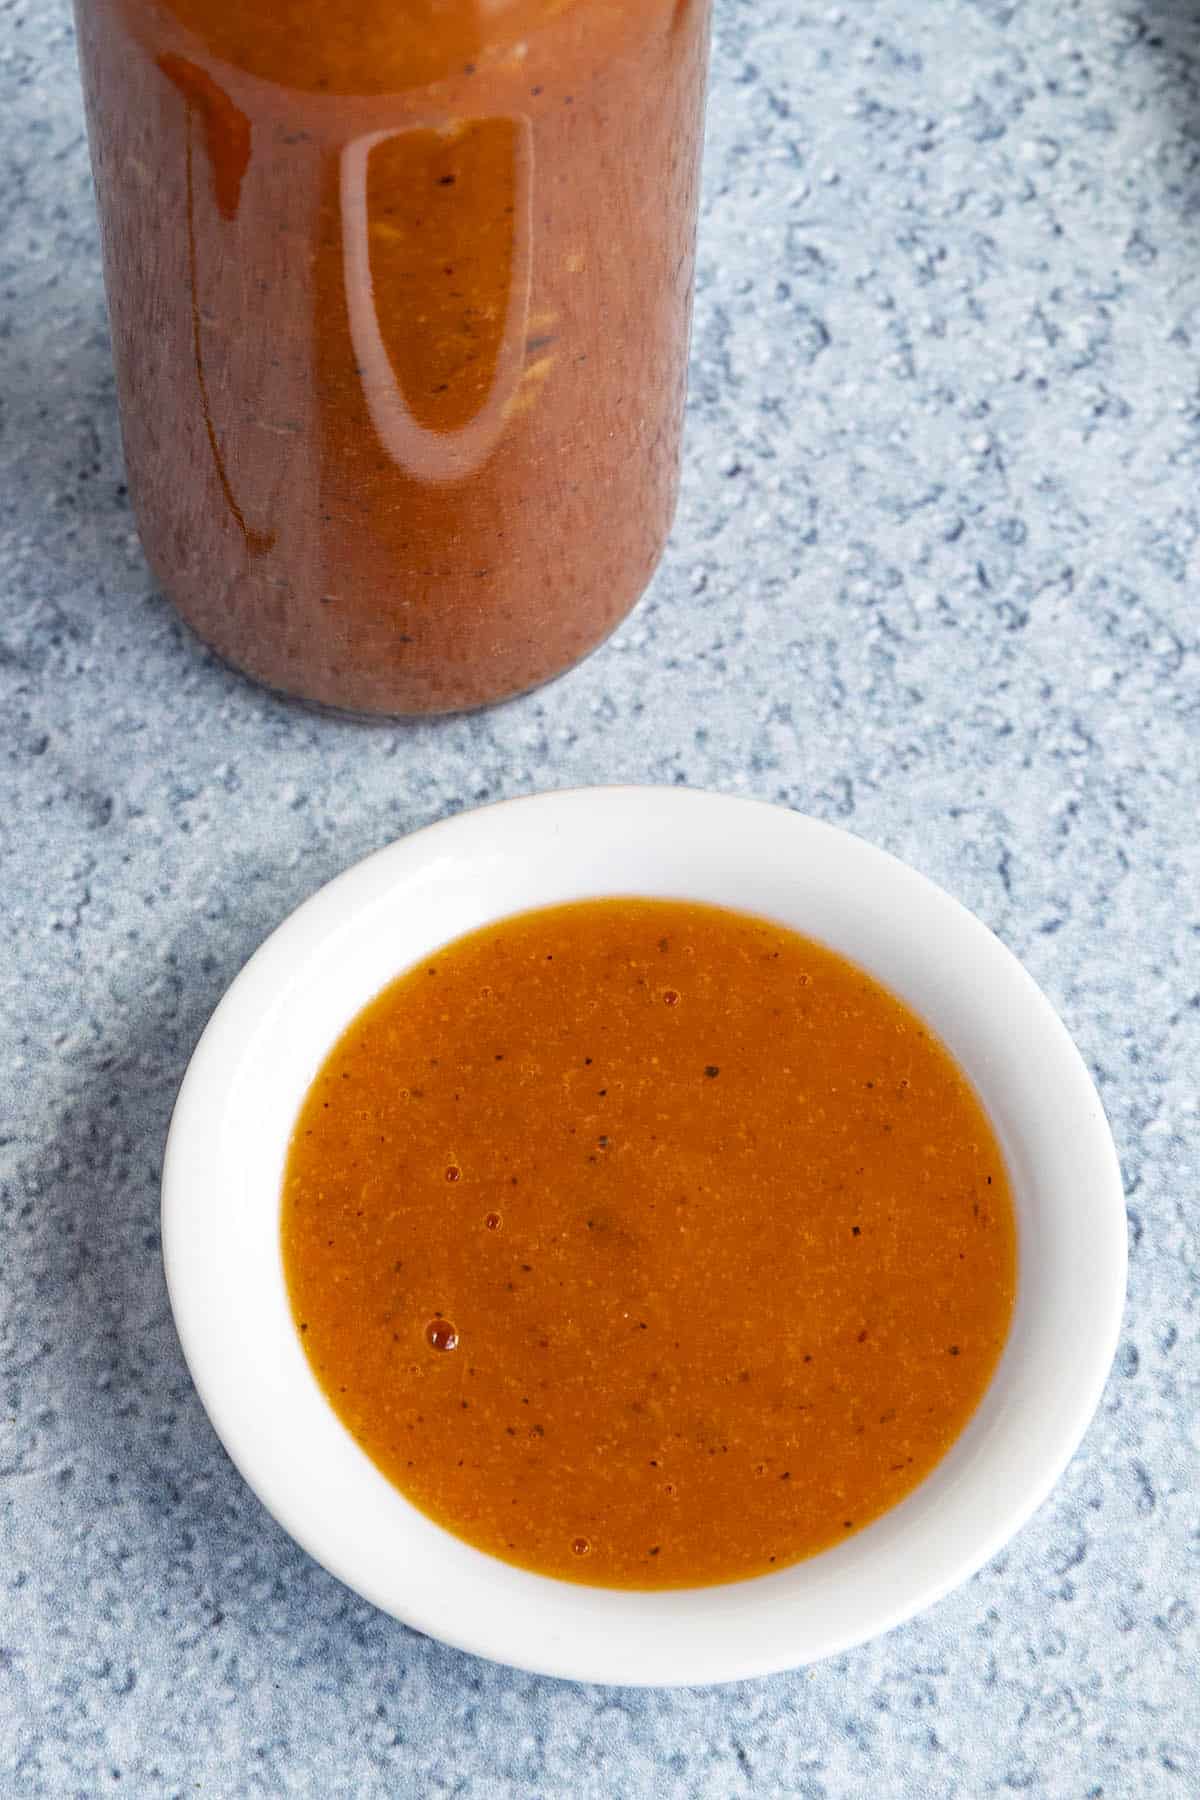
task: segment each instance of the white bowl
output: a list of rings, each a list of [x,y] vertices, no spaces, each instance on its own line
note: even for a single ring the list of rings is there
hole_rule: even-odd
[[[536,1672],[620,1684],[692,1684],[746,1678],[800,1665],[858,1644],[931,1604],[997,1553],[1045,1498],[1076,1448],[1094,1410],[1115,1349],[1126,1280],[1125,1214],[1117,1161],[1099,1098],[1062,1024],[1020,964],[978,920],[918,873],[847,833],[779,808],[684,789],[599,788],[525,798],[450,819],[381,850],[319,891],[273,934],[229,989],[195,1051],[176,1106],[163,1171],[163,1246],[169,1289],[182,1345],[204,1405],[234,1462],[279,1522],[330,1571],[381,1608],[450,1644]],[[444,943],[495,918],[535,906],[606,893],[685,897],[762,913],[820,940],[863,965],[922,1014],[964,1067],[985,1104],[1007,1159],[1019,1221],[1019,1283],[1010,1339],[983,1403],[944,1461],[905,1501],[847,1542],[779,1573],[724,1586],[665,1592],[608,1591],[542,1578],[488,1557],[433,1524],[388,1483],[339,1422],[312,1376],[289,1311],[280,1253],[280,1187],[288,1139],[308,1085],[346,1023],[394,976]]]

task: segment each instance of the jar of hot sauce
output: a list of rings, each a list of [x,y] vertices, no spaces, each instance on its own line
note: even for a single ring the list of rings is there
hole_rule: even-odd
[[[676,503],[711,0],[98,0],[75,0],[130,489],[147,558],[184,618],[228,661],[275,689],[355,713],[426,714],[476,707],[536,686],[590,652],[636,603],[660,557]]]

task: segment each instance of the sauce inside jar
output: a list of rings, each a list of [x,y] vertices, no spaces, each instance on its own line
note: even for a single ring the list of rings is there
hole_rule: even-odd
[[[354,712],[426,713],[476,706],[545,681],[593,648],[633,606],[659,560],[675,505],[689,328],[710,0],[339,0],[79,0],[77,15],[131,493],[149,560],[186,619],[226,658],[272,686]]]
[[[282,1247],[292,1308],[313,1371],[340,1418],[382,1470],[422,1511],[483,1550],[540,1573],[598,1585],[647,1588],[709,1584],[769,1573],[843,1540],[910,1493],[959,1436],[989,1383],[1008,1332],[1016,1281],[1016,1225],[1003,1157],[980,1103],[953,1059],[915,1014],[862,970],[809,939],[755,917],[678,901],[624,899],[578,903],[510,918],[448,946],[392,984],[354,1020],[317,1076],[296,1124],[282,1190]]]

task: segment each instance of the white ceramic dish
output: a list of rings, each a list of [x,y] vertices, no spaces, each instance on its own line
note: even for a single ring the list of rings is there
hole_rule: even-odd
[[[180,1339],[202,1399],[232,1459],[272,1513],[326,1567],[381,1608],[450,1644],[537,1672],[616,1684],[692,1684],[743,1678],[801,1665],[868,1639],[934,1602],[997,1552],[1048,1494],[1087,1428],[1115,1350],[1125,1285],[1125,1205],[1111,1138],[1097,1094],[1061,1022],[1017,961],[979,921],[916,872],[847,833],[779,808],[682,789],[613,788],[556,792],[456,817],[381,850],[320,891],[277,930],[232,985],[197,1047],[176,1105],[163,1172],[163,1251]],[[651,1593],[598,1590],[534,1576],[481,1554],[423,1517],[385,1480],[336,1419],[311,1375],[289,1313],[279,1250],[279,1192],[286,1147],[303,1094],[342,1027],[389,979],[445,942],[491,919],[542,904],[613,892],[686,897],[758,911],[816,937],[862,964],[922,1013],[966,1069],[986,1105],[1008,1161],[1019,1218],[1019,1289],[1010,1341],[981,1407],[946,1459],[906,1501],[844,1544],[790,1569],[726,1587]]]

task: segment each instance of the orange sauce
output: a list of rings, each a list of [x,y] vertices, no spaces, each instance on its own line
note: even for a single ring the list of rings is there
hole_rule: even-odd
[[[77,0],[78,35],[101,220],[126,464],[142,541],[158,579],[190,624],[226,659],[273,687],[352,712],[417,714],[475,707],[544,682],[596,647],[636,602],[660,557],[676,503],[689,331],[710,0],[166,0]]]
[[[389,986],[350,1025],[314,1081],[295,1127],[282,1190],[282,1250],[293,1311],[313,1371],[338,1415],[383,1472],[425,1513],[486,1552],[545,1574],[602,1585],[645,1588],[716,1583],[775,1570],[842,1540],[907,1495],[949,1449],[979,1403],[1006,1339],[1015,1290],[1016,1240],[1012,1199],[998,1142],[964,1074],[916,1015],[859,968],[810,940],[760,918],[684,902],[622,899],[578,903],[513,917],[449,945]]]

